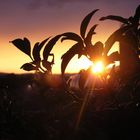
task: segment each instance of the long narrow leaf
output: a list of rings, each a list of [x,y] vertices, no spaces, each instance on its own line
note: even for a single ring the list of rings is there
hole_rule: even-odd
[[[26,38],[23,39],[23,40],[19,38],[17,39],[16,39],[10,42],[14,44],[12,45],[14,45],[19,49],[26,54],[31,57],[31,48],[30,41]]]
[[[41,42],[40,42],[39,46],[41,49],[50,38],[49,36],[48,38],[44,40]]]
[[[37,43],[35,43],[33,50],[33,57],[35,61],[39,61],[40,59],[40,54],[38,57],[38,53],[39,43],[38,41]]]
[[[58,35],[56,36],[49,41],[46,45],[43,52],[43,59],[46,60],[47,60],[50,53],[52,49],[61,36],[62,35]]]
[[[97,26],[97,24],[93,26],[92,26],[87,35],[85,39],[85,43],[88,47],[88,45],[92,45],[92,35],[96,33],[94,31]]]
[[[50,38],[48,38],[44,40],[40,43],[38,42],[34,45],[33,52],[33,57],[36,62],[41,60],[40,53],[40,52],[42,48],[49,39]]]
[[[82,47],[78,46],[81,44],[77,43],[73,45],[61,58],[62,59],[61,66],[61,71],[62,75],[63,75],[67,66],[70,61],[76,54],[80,54],[80,53],[82,49]]]
[[[80,35],[81,35],[83,39],[85,39],[85,35],[86,33],[87,27],[92,17],[99,9],[97,9],[93,11],[86,16],[81,23],[80,30]]]
[[[129,24],[128,21],[128,19],[126,18],[121,17],[121,16],[110,15],[105,17],[100,18],[101,21],[108,20],[108,19],[111,20],[115,20],[121,22],[125,24]]]
[[[61,42],[65,40],[71,40],[79,42],[83,42],[82,38],[77,34],[72,32],[67,32],[62,34],[61,35],[61,36],[65,36],[61,39]]]

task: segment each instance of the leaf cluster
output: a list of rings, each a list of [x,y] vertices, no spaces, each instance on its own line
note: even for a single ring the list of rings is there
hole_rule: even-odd
[[[31,61],[31,62],[26,63],[21,66],[21,70],[22,69],[26,71],[33,71],[45,73],[51,73],[52,71],[52,66],[54,63],[54,54],[51,53],[51,51],[53,47],[59,38],[59,36],[56,36],[50,39],[50,37],[40,42],[36,42],[33,47],[33,49],[31,48],[31,44],[29,40],[30,39],[24,38],[22,39],[18,38],[12,41],[11,42],[11,43],[24,53],[30,57]],[[42,59],[40,55],[42,48],[43,50],[43,55],[42,53],[43,58]],[[51,61],[48,61],[48,59],[51,55],[52,59]]]

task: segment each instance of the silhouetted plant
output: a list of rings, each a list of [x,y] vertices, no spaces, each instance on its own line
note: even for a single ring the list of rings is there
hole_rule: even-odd
[[[139,100],[139,97],[135,94],[137,94],[137,90],[134,89],[139,89],[139,85],[137,85],[137,81],[139,81],[139,77],[140,77],[139,73],[140,67],[140,61],[139,57],[140,53],[140,23],[139,25],[140,19],[140,4],[136,9],[135,13],[133,17],[132,16],[128,18],[124,18],[120,16],[108,15],[110,16],[103,17],[99,20],[105,20],[107,19],[114,20],[118,21],[122,23],[122,26],[110,35],[110,36],[105,43],[104,54],[105,58],[113,45],[116,41],[120,43],[119,44],[120,53],[115,59],[120,61],[120,74],[117,75],[117,77],[119,77],[120,84],[117,87],[117,93],[118,101],[123,97],[125,100],[128,96],[129,97],[129,101],[134,101],[135,95]],[[114,83],[115,80],[116,82],[116,78],[115,78],[112,83]]]
[[[67,40],[67,39],[71,40],[76,41],[76,45],[75,43],[62,57],[61,70],[62,74],[64,74],[66,68],[70,60],[77,54],[78,54],[78,58],[79,58],[83,55],[88,56],[86,57],[90,57],[87,53],[87,47],[90,45],[92,45],[91,39],[93,34],[95,34],[95,32],[94,31],[97,26],[97,24],[92,26],[88,33],[87,34],[86,36],[86,31],[89,23],[92,17],[98,10],[99,9],[97,9],[93,11],[86,16],[81,23],[80,30],[80,35],[77,34],[73,32],[67,32],[62,34],[63,37],[61,41]]]
[[[99,9],[97,9],[93,11],[86,16],[81,23],[80,30],[80,35],[77,34],[72,32],[68,32],[61,34],[63,36],[61,41],[68,39],[76,41],[76,45],[75,43],[62,57],[61,69],[62,75],[63,75],[68,64],[73,57],[77,54],[79,59],[82,55],[84,55],[90,60],[93,62],[97,61],[98,59],[102,59],[103,55],[103,43],[99,41],[97,42],[93,45],[92,42],[92,36],[97,33],[95,33],[95,29],[97,26],[97,24],[93,25],[90,29],[89,32],[86,33],[87,28],[90,21],[92,17],[98,10]],[[106,65],[111,64],[109,63],[114,63],[118,55],[118,53],[116,52],[111,54],[110,55],[110,56],[106,58]]]
[[[35,43],[35,44],[32,50],[31,49],[31,45],[30,41],[26,38],[22,39],[19,38],[12,41],[11,42],[19,49],[31,58],[32,62],[26,63],[21,66],[21,69],[24,69],[26,71],[30,71],[35,70],[36,72],[47,73],[51,73],[52,71],[52,66],[54,63],[54,55],[51,51],[56,42],[59,38],[60,36],[58,35],[51,39],[49,38],[46,39],[41,42],[39,42]],[[40,53],[40,52],[43,47],[44,47],[43,54],[43,58],[41,58]],[[52,56],[52,58],[51,62],[47,60],[49,56]]]
[[[139,58],[140,46],[140,31],[139,27],[140,11],[140,4],[136,9],[135,13],[133,17],[132,16],[128,18],[124,18],[120,16],[108,15],[110,16],[103,17],[99,20],[105,20],[107,19],[114,20],[118,21],[122,23],[122,26],[117,30],[109,37],[105,43],[104,55],[106,56],[109,51],[114,43],[117,41],[119,42],[120,46],[120,55],[119,60],[120,58],[120,64],[121,72],[124,73],[130,74],[135,73],[140,66]]]

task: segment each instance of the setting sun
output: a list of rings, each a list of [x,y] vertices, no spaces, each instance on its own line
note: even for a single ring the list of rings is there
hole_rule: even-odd
[[[93,64],[92,68],[92,72],[95,73],[102,73],[104,70],[104,65],[102,61],[100,61],[96,62],[95,64]]]

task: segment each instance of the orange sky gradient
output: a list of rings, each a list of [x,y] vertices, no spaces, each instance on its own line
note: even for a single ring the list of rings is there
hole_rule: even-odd
[[[10,0],[6,0],[9,2],[5,2],[0,5],[0,16],[1,20],[0,31],[0,44],[1,48],[0,55],[0,72],[13,73],[25,73],[25,71],[20,69],[21,65],[27,62],[30,62],[30,58],[19,50],[9,42],[17,38],[22,38],[27,37],[31,41],[32,47],[35,42],[41,41],[50,36],[54,36],[61,33],[71,31],[77,33],[79,33],[80,24],[82,20],[87,14],[93,10],[98,8],[100,9],[91,20],[89,27],[90,27],[94,24],[99,24],[96,30],[97,34],[93,36],[93,45],[97,41],[101,41],[104,43],[107,38],[120,26],[120,23],[112,21],[99,21],[99,18],[110,14],[121,15],[125,17],[129,17],[129,16],[134,14],[135,8],[139,5],[139,0],[129,1],[131,0],[125,1],[118,1],[114,3],[110,0],[106,4],[103,0],[99,0],[99,2],[95,2],[91,0],[88,0],[88,2],[81,2],[77,0],[76,2],[72,1],[67,3],[60,3],[60,5],[56,6],[57,0],[52,0],[55,2],[50,4],[42,0],[43,7],[40,3],[33,3],[33,0],[30,0],[30,3],[24,2],[23,0],[19,0],[17,4],[16,1],[18,0],[13,0],[13,3],[10,3]],[[58,42],[52,51],[55,56],[55,64],[53,68],[53,73],[60,73],[61,71],[60,67],[61,63],[61,57],[71,46],[72,42],[66,41],[63,43]],[[76,55],[70,62],[65,72],[79,72],[80,69],[89,67],[88,60],[84,57],[78,60]],[[117,45],[113,48],[117,50]],[[85,64],[86,61],[87,67]],[[46,7],[44,6],[46,3]]]

